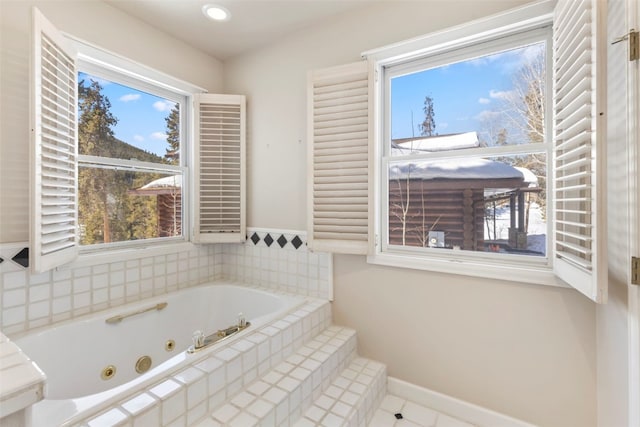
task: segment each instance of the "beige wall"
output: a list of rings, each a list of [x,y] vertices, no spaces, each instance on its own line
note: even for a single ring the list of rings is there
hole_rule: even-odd
[[[362,355],[387,363],[389,375],[540,425],[548,426],[577,427],[595,425],[595,360],[594,307],[589,301],[572,290],[477,279],[459,276],[371,266],[358,256],[336,256],[334,260],[335,282],[334,317],[337,323],[352,326],[358,331],[359,349]]]
[[[595,305],[573,290],[374,266],[357,256],[334,256],[335,301],[333,306],[335,322],[358,329],[360,354],[387,363],[390,375],[541,425],[569,427],[596,426],[596,374]],[[421,2],[391,2],[374,4],[365,12],[345,14],[259,51],[225,62],[225,90],[248,95],[249,138],[248,225],[258,227],[304,229],[306,225],[305,187],[306,137],[306,80],[307,70],[358,61],[362,51],[427,33],[515,6],[523,1],[425,1]]]
[[[627,106],[625,101],[628,91],[626,76],[628,63],[625,59],[626,50],[613,45],[608,51],[607,77],[608,103],[607,107],[608,117],[607,137],[608,157],[608,213],[609,297],[608,304],[597,306],[597,372],[598,394],[598,425],[602,427],[630,426],[629,413],[629,326],[628,281],[630,253],[629,213],[634,211],[626,208],[629,204],[629,163],[638,150],[629,150],[627,146]],[[625,8],[626,0],[608,0],[608,39],[614,39],[619,34],[625,33],[630,26],[626,25]]]
[[[214,92],[222,90],[222,66],[221,62],[147,25],[120,12],[107,4],[97,1],[54,1],[0,0],[0,50],[1,54],[0,99],[0,243],[28,241],[28,202],[29,86],[29,62],[31,15],[31,6],[36,5],[57,28],[75,37],[132,60]]]

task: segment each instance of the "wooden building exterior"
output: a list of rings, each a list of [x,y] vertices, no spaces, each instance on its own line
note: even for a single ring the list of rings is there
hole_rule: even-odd
[[[180,236],[182,233],[182,184],[181,175],[162,178],[151,182],[143,187],[130,191],[131,194],[146,196],[153,196],[157,197],[158,233],[158,237],[165,237]]]
[[[492,199],[510,200],[511,218],[514,231],[514,238],[520,236],[524,233],[526,246],[526,234],[523,216],[525,209],[523,195],[530,190],[528,183],[517,169],[504,163],[481,159],[469,161],[462,159],[455,161],[428,161],[415,164],[409,163],[390,168],[389,185],[389,244],[423,247],[431,246],[479,251],[486,250],[484,233],[486,209],[486,204]],[[439,232],[444,234],[444,241],[437,244],[429,243],[430,232]],[[514,247],[523,244],[513,241]]]

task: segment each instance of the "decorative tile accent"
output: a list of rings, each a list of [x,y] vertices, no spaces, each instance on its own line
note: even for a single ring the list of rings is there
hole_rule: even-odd
[[[296,249],[298,249],[303,243],[299,236],[295,236],[291,243],[295,248]]]
[[[254,229],[249,231],[250,239],[255,246],[262,246],[261,241],[267,247],[271,247],[271,246],[275,240],[282,249],[287,248],[291,246],[295,249],[299,249],[304,243],[304,237],[306,233],[301,231],[298,232],[292,231],[264,230]],[[279,235],[277,241],[273,237],[278,235]]]
[[[26,268],[28,268],[29,264],[29,248],[25,247],[13,257],[12,256],[12,261]]]
[[[4,263],[4,260],[1,256],[0,258],[0,265],[3,261]]]
[[[243,244],[223,244],[223,278],[241,283],[265,287],[271,290],[284,291],[295,294],[326,299],[332,299],[332,254],[311,251],[303,244],[306,239],[306,233],[302,231],[263,229],[249,229],[247,235],[252,236],[250,240]],[[273,244],[273,236],[278,236],[277,245]]]

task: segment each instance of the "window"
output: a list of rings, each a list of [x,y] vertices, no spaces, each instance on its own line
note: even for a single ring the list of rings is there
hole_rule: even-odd
[[[37,9],[33,8],[33,22],[31,84],[31,155],[30,264],[33,272],[40,273],[74,260],[78,257],[79,247],[98,253],[111,249],[144,248],[152,246],[160,253],[167,247],[159,244],[187,241],[199,243],[243,242],[246,234],[245,166],[246,120],[246,101],[244,96],[207,94],[202,89],[60,33]],[[122,257],[135,256],[131,251],[121,251]]]
[[[186,97],[115,72],[79,62],[78,81],[78,217],[80,246],[94,248],[105,245],[120,246],[152,239],[159,241],[184,240],[183,229],[184,218],[188,217],[186,195],[182,190],[186,177],[186,138],[185,115],[187,111]]]
[[[550,51],[551,27],[540,29],[433,55],[406,63],[383,67],[382,83],[384,119],[381,155],[381,234],[382,252],[442,255],[442,251],[464,251],[466,256],[481,255],[484,259],[533,257],[546,260],[548,238],[547,183],[548,170],[550,114],[545,114],[549,97],[547,80]]]
[[[498,279],[515,278],[521,282],[572,286],[599,303],[606,301],[605,197],[604,104],[604,48],[601,3],[595,0],[561,0],[538,2],[497,15],[364,53],[365,62],[310,72],[309,151],[309,208],[308,245],[313,249],[355,254],[366,253],[371,263]]]

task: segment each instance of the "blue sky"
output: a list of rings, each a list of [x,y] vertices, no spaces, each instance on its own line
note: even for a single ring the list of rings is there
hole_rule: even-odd
[[[161,156],[165,155],[168,145],[166,139],[166,124],[165,119],[169,114],[175,103],[160,97],[96,77],[89,76],[83,73],[79,73],[79,80],[97,80],[103,88],[102,93],[107,96],[111,104],[111,113],[119,120],[114,129],[115,137],[134,146]]]
[[[481,139],[485,134],[486,124],[483,119],[496,114],[501,108],[502,100],[510,94],[513,89],[513,75],[527,59],[540,49],[542,45],[532,45],[462,62],[447,65],[391,79],[391,94],[392,111],[391,118],[392,139],[419,136],[420,132],[417,127],[424,119],[423,109],[425,96],[432,96],[435,115],[436,133],[440,135],[473,131],[477,131]]]

